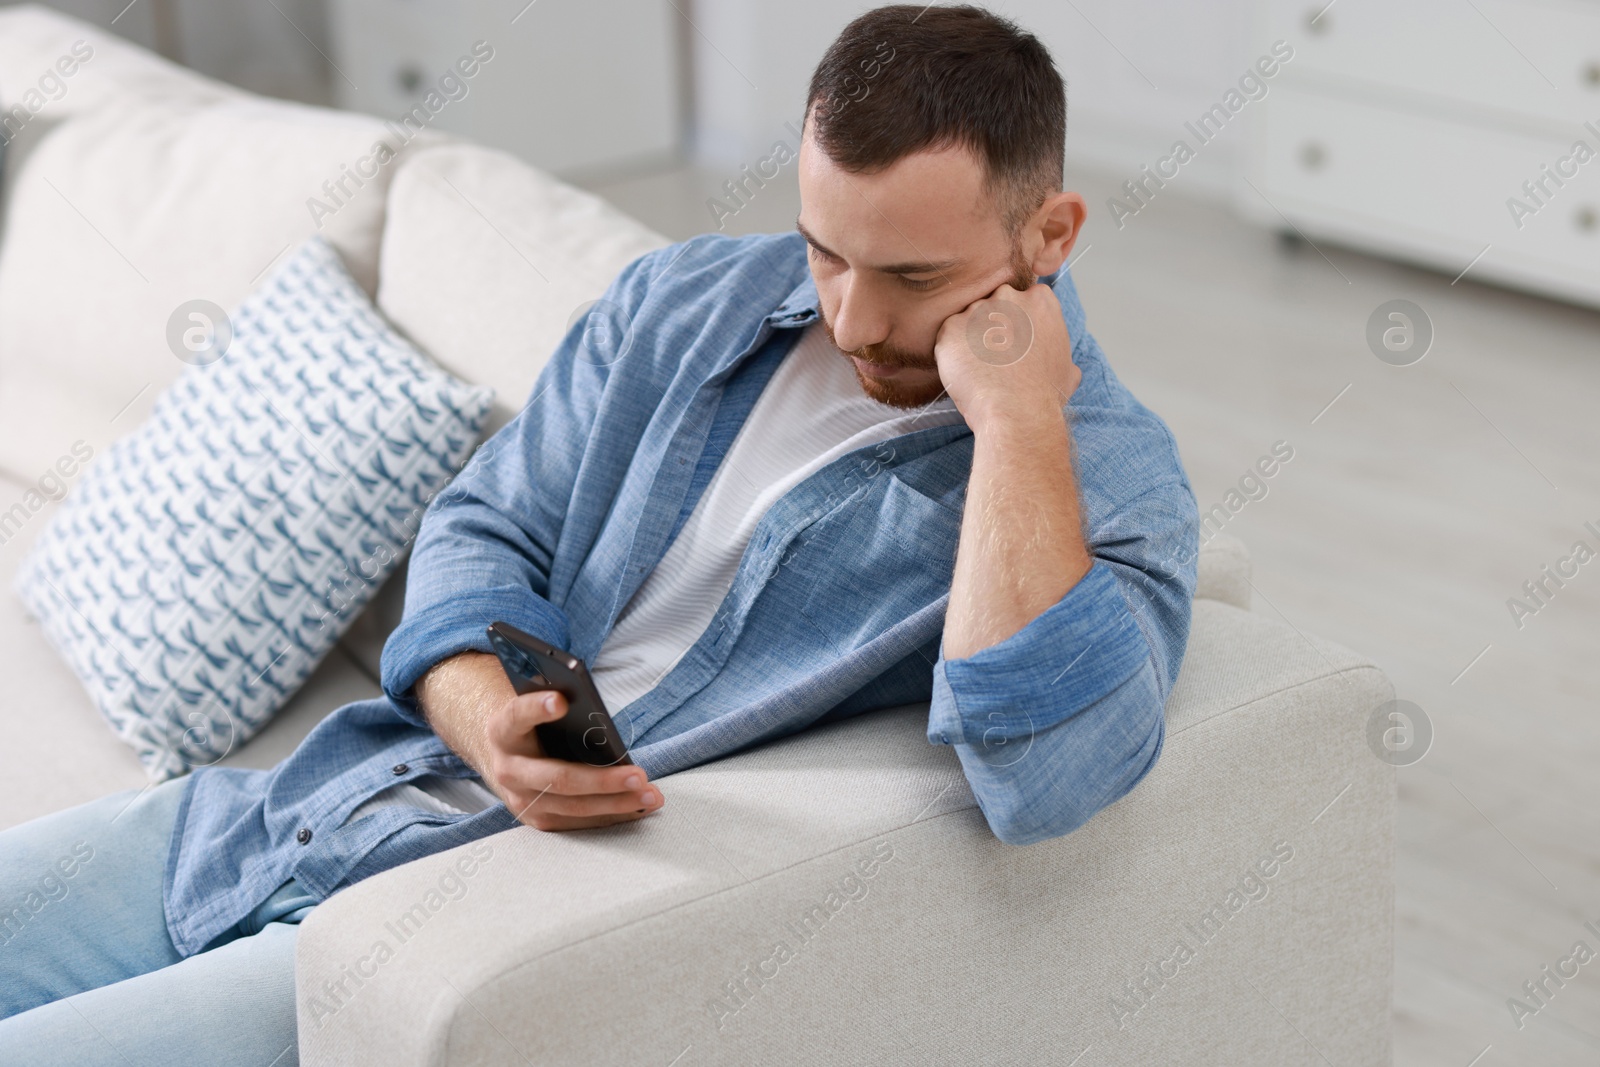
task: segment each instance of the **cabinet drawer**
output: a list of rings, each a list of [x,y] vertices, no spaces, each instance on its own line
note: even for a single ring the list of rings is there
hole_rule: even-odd
[[[1252,129],[1248,168],[1250,180],[1273,205],[1269,209],[1253,189],[1242,189],[1239,202],[1251,215],[1280,226],[1275,207],[1314,238],[1320,234],[1421,259],[1455,274],[1487,245],[1491,248],[1472,270],[1475,278],[1493,277],[1586,302],[1600,302],[1600,154],[1581,165],[1572,160],[1564,168],[1577,171],[1560,189],[1547,179],[1538,205],[1521,187],[1571,154],[1573,140],[1515,133],[1352,102],[1284,84],[1268,98]],[[1536,210],[1517,221],[1506,202],[1514,197]],[[1580,126],[1574,132],[1600,151],[1600,137]]]
[[[1457,108],[1469,117],[1497,116],[1514,127],[1519,120],[1559,124],[1557,130],[1600,115],[1600,4],[1546,0],[1539,2],[1507,0],[1339,0],[1267,0],[1268,40],[1285,39],[1295,47],[1296,55],[1284,69],[1290,79],[1319,78],[1360,88],[1392,88],[1414,93],[1443,108]]]

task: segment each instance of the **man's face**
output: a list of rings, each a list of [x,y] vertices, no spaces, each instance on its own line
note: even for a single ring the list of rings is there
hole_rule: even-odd
[[[1006,282],[1024,290],[1037,280],[1020,246],[1003,231],[1000,206],[984,192],[982,162],[965,147],[918,152],[873,175],[844,172],[814,144],[808,132],[799,152],[798,173],[802,207],[797,226],[809,243],[809,265],[819,293],[823,325],[833,343],[851,359],[862,390],[873,400],[901,408],[925,407],[943,393],[933,349],[942,322]]]

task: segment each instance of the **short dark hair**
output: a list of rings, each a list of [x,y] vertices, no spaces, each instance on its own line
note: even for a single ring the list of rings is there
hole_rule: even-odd
[[[870,10],[850,22],[820,60],[809,85],[807,113],[816,143],[834,163],[853,173],[875,173],[918,151],[961,145],[973,150],[986,167],[986,189],[999,200],[1005,230],[1012,236],[1047,197],[1062,190],[1066,119],[1066,88],[1044,44],[1008,20],[978,7],[895,4]]]

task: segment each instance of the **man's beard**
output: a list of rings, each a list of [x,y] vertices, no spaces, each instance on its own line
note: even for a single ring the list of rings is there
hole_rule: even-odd
[[[930,405],[944,394],[943,384],[936,376],[932,381],[913,384],[866,375],[852,361],[851,366],[864,393],[871,399],[889,406],[905,409],[921,408]],[[867,363],[937,371],[937,360],[933,352],[918,353],[881,342],[844,352],[845,357],[853,357]],[[1029,288],[1037,281],[1022,254],[1019,246],[1013,249],[1011,286],[1022,292]],[[819,316],[825,332],[835,348],[839,348],[830,324],[819,306]]]

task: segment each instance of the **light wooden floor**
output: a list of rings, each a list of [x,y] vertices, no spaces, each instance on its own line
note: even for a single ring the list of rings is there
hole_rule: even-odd
[[[1400,773],[1395,1042],[1399,1067],[1597,1064],[1600,1060],[1600,957],[1588,965],[1518,1031],[1505,1001],[1583,940],[1600,952],[1583,921],[1600,921],[1600,558],[1588,564],[1519,632],[1505,603],[1581,538],[1600,549],[1585,520],[1600,528],[1600,314],[1381,261],[1324,245],[1291,250],[1218,207],[1170,189],[1118,232],[1104,206],[1115,180],[1079,173],[1070,182],[1090,200],[1091,214],[1073,269],[1092,328],[1122,379],[1173,428],[1203,511],[1280,439],[1292,443],[1296,456],[1228,526],[1252,549],[1257,610],[1366,653],[1388,670],[1400,696],[1426,709],[1437,735],[1427,758]],[[731,175],[686,169],[590,186],[675,240],[714,227],[704,202]],[[1365,323],[1380,302],[1412,299],[1431,316],[1437,335],[1427,358],[1404,369],[1383,364],[1365,347]],[[727,224],[727,233],[790,230],[799,205],[791,168]]]

